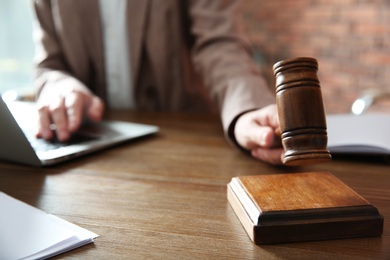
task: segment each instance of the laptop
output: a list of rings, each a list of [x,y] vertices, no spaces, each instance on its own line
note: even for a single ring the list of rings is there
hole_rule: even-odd
[[[104,121],[97,123],[91,123],[83,125],[79,131],[73,135],[69,142],[63,143],[53,141],[49,142],[35,137],[36,124],[38,121],[37,116],[37,112],[33,103],[14,101],[6,104],[0,95],[0,160],[9,161],[34,166],[45,166],[57,164],[68,160],[94,152],[128,141],[157,133],[160,129],[156,126],[118,121]]]

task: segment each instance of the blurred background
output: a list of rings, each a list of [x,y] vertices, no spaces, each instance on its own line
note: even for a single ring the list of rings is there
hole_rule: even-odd
[[[258,0],[243,0],[240,8],[241,16],[241,25],[253,47],[254,58],[261,68],[271,88],[275,85],[272,69],[273,64],[282,59],[304,56],[309,56],[317,59],[319,63],[319,74],[325,106],[327,113],[349,113],[353,102],[357,98],[366,90],[373,89],[390,92],[390,0],[274,0],[270,1]],[[32,23],[31,0],[0,0],[0,93],[10,89],[25,89],[31,88],[31,73],[33,53],[33,46],[31,33]],[[377,104],[376,109],[390,112],[390,101],[384,101]]]
[[[303,56],[315,57],[319,63],[319,74],[326,111],[330,113],[349,113],[354,100],[366,90],[375,89],[390,93],[390,0],[274,0],[270,1],[254,0],[244,0],[241,7],[242,17],[242,26],[254,48],[255,58],[264,71],[270,86],[274,86],[272,67],[274,63],[282,59]],[[372,109],[390,112],[390,98],[377,103]]]
[[[32,1],[28,0],[1,0],[0,3],[0,94],[10,89],[31,89],[32,83],[32,62],[34,47],[33,49],[32,34],[32,10],[31,5]]]

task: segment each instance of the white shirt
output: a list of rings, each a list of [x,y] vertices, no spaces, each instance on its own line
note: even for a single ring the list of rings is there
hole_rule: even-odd
[[[103,34],[104,54],[106,71],[105,69],[107,88],[107,95],[109,106],[112,108],[134,108],[135,104],[133,92],[132,78],[129,57],[129,45],[127,31],[127,27],[126,6],[127,0],[99,0]]]

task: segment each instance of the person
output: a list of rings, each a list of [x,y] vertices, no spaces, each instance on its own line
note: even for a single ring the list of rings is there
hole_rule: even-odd
[[[280,164],[283,153],[282,148],[274,148],[275,132],[279,125],[273,93],[268,88],[252,58],[249,46],[243,37],[237,22],[239,0],[193,0],[189,1],[175,0],[168,1],[154,0],[86,0],[82,1],[70,0],[34,0],[35,20],[34,25],[35,59],[35,85],[39,115],[39,128],[36,136],[49,140],[56,134],[59,141],[66,141],[79,127],[83,120],[100,121],[106,108],[129,108],[145,110],[213,112],[219,111],[224,131],[229,142],[243,151],[248,152],[255,158],[271,164]],[[56,132],[51,131],[54,124]]]

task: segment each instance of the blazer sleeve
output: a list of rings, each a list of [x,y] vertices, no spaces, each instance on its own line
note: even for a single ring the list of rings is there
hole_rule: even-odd
[[[231,0],[192,0],[189,11],[192,24],[192,33],[195,37],[195,42],[192,52],[194,64],[197,71],[201,73],[205,84],[212,98],[217,101],[220,111],[224,130],[229,140],[237,145],[233,133],[236,120],[244,112],[260,108],[275,102],[274,94],[268,87],[252,57],[249,45],[245,40],[239,27],[238,18],[238,7],[239,1]]]

